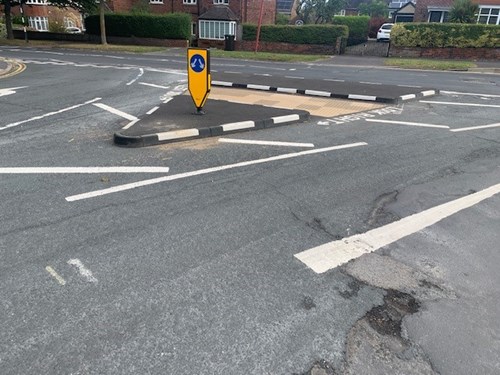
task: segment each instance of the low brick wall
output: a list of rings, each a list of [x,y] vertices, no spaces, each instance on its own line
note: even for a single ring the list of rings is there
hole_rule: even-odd
[[[389,56],[392,57],[419,58],[426,58],[451,59],[478,60],[500,60],[500,48],[429,48],[407,47],[395,47],[391,45],[389,51]]]

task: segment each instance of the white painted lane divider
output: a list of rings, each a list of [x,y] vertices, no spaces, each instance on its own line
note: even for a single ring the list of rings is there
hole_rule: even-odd
[[[141,85],[157,88],[163,89],[167,89],[168,91],[169,87],[159,85],[148,83],[143,82],[139,82],[140,86]]]
[[[68,264],[76,267],[80,275],[88,282],[92,283],[96,283],[98,282],[97,278],[94,277],[91,271],[84,266],[82,262],[78,259],[71,259],[67,261]]]
[[[93,198],[109,194],[164,182],[218,172],[231,169],[238,168],[270,162],[279,160],[283,160],[297,157],[351,148],[368,145],[364,142],[359,142],[357,143],[347,144],[312,150],[303,151],[275,156],[267,158],[248,161],[232,164],[183,173],[152,179],[117,186],[105,189],[90,192],[71,196],[65,198],[67,202],[72,202],[85,199]]]
[[[463,106],[483,107],[496,108],[500,108],[500,105],[479,104],[473,103],[462,103],[450,102],[432,101],[428,101],[420,100],[419,102],[423,103],[436,104],[446,105]]]
[[[452,129],[449,131],[454,132],[460,132],[473,130],[500,127],[500,123],[496,123],[494,124],[484,125],[478,126],[468,127]]]
[[[12,167],[0,168],[0,174],[90,174],[113,173],[165,173],[169,172],[169,167],[138,167],[125,166],[121,167]]]
[[[53,277],[54,277],[59,284],[63,286],[67,283],[66,282],[51,266],[46,266],[45,268],[48,273]]]
[[[22,86],[20,87],[16,87],[0,89],[0,97],[3,96],[11,95],[16,93],[16,90],[28,87],[29,86]]]
[[[223,138],[219,138],[219,142],[224,143],[244,144],[259,145],[279,146],[290,147],[305,147],[314,148],[314,144],[310,143],[283,142],[273,141],[248,140],[241,139]]]
[[[134,116],[124,112],[112,107],[102,103],[93,103],[93,105],[109,112],[124,118],[130,121],[136,121],[139,119],[138,118]]]
[[[365,254],[373,252],[381,248],[426,228],[456,213],[473,206],[488,198],[500,193],[500,183],[478,192],[437,206],[399,220],[389,224],[369,231],[363,234],[356,235],[346,238],[321,245],[299,253],[294,256],[301,261],[316,273],[323,273],[344,264]]]
[[[132,84],[138,80],[144,73],[144,69],[142,68],[139,69],[139,74],[132,80],[126,84],[128,86]]]
[[[451,91],[444,91],[440,90],[440,93],[444,94],[455,95],[473,96],[477,96],[495,98],[500,98],[500,95],[486,94],[474,93],[470,93]]]
[[[370,122],[382,123],[393,124],[409,126],[427,127],[432,128],[440,128],[449,129],[449,126],[443,125],[437,125],[424,123],[414,122],[397,121],[380,119],[365,119],[365,121]]]
[[[26,120],[16,122],[2,126],[0,126],[0,130],[5,130],[5,129],[14,127],[33,121],[41,119],[58,114],[78,108],[95,102],[101,100],[101,98],[94,98],[94,99],[87,101],[83,103],[64,108],[64,109],[59,110],[47,113],[43,115],[36,116]]]

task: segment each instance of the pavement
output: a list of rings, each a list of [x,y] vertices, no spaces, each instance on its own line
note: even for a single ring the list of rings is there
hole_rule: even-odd
[[[236,132],[255,130],[298,123],[309,119],[312,105],[306,103],[306,98],[329,99],[331,104],[322,106],[335,108],[334,100],[342,100],[381,104],[395,104],[428,96],[438,95],[439,91],[434,88],[417,88],[386,85],[365,84],[357,82],[346,82],[319,80],[300,80],[283,77],[274,77],[271,85],[268,77],[252,75],[234,75],[216,72],[212,77],[212,90],[237,89],[241,90],[241,95],[217,95],[217,99],[208,98],[203,109],[204,114],[196,114],[196,109],[189,95],[174,96],[159,106],[151,109],[148,114],[130,123],[114,134],[115,145],[131,147],[140,147],[193,139],[218,136]],[[376,57],[339,55],[330,57],[317,63],[337,65],[383,67],[385,58]],[[24,69],[23,65],[11,60],[0,58],[0,78],[16,74]],[[500,73],[500,65],[494,61],[476,61],[477,67],[472,71],[490,73]],[[355,108],[345,104],[339,114],[362,112],[365,108]],[[247,95],[248,91],[253,91],[259,97],[250,102],[242,102],[239,98]],[[276,95],[289,95],[288,106],[279,104]],[[178,53],[177,49],[171,49],[168,53]],[[302,97],[297,103],[297,97]]]

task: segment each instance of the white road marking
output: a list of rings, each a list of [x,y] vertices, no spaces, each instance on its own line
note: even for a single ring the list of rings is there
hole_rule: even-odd
[[[71,196],[64,198],[69,202],[102,196],[104,195],[159,183],[169,181],[218,172],[231,169],[238,168],[270,162],[279,160],[283,160],[302,156],[356,147],[368,145],[364,142],[359,142],[357,143],[347,144],[312,150],[303,151],[266,158],[248,161],[232,164],[204,169],[151,179],[128,184],[121,185],[105,189],[90,192]]]
[[[128,86],[132,84],[138,80],[144,73],[144,69],[142,68],[140,68],[139,71],[140,71],[138,75],[132,80],[126,84]]]
[[[71,259],[67,261],[68,264],[76,267],[81,276],[85,278],[87,282],[95,283],[98,281],[93,275],[91,271],[84,266],[82,262],[78,259]]]
[[[26,120],[20,121],[13,123],[0,127],[0,130],[6,130],[4,129],[15,127],[25,123],[41,119],[58,114],[78,108],[95,102],[101,100],[101,98],[94,98],[94,99],[87,101],[83,103],[71,106],[60,110],[47,113],[43,115],[36,116]]]
[[[407,85],[396,85],[399,87],[414,88],[421,88],[421,86]]]
[[[275,141],[271,141],[249,140],[237,139],[225,138],[219,138],[219,142],[225,143],[244,144],[266,145],[273,146],[296,147],[303,147],[314,148],[314,144],[310,143],[283,142]]]
[[[285,78],[294,79],[299,79],[303,80],[304,78],[305,77],[291,76],[285,76]]]
[[[153,84],[143,82],[139,82],[138,84],[146,86],[148,86],[156,88],[165,89],[169,89],[169,87]]]
[[[440,91],[440,93],[445,94],[455,95],[474,96],[478,96],[496,98],[500,98],[500,95],[486,94],[473,93],[469,93],[450,91]]]
[[[93,105],[109,112],[124,118],[130,121],[134,121],[138,119],[138,118],[134,116],[124,112],[112,107],[102,103],[93,103]]]
[[[324,79],[324,81],[339,82],[345,82],[345,80],[333,79]]]
[[[51,266],[46,266],[45,268],[48,273],[57,280],[58,283],[63,286],[67,283],[66,282]]]
[[[11,95],[16,93],[15,89],[16,90],[21,89],[28,87],[29,86],[22,86],[20,87],[16,87],[0,89],[0,97],[3,96]]]
[[[469,127],[450,129],[451,132],[458,132],[474,130],[480,129],[484,129],[491,128],[500,127],[500,123],[497,123],[493,124],[479,126]]]
[[[14,167],[0,168],[0,174],[90,174],[113,173],[166,173],[169,171],[169,167],[140,167],[125,166],[121,167]]]
[[[456,213],[473,206],[488,198],[500,193],[500,183],[478,192],[434,207],[384,226],[369,231],[365,233],[352,236],[341,240],[335,241],[295,254],[295,257],[304,263],[316,273],[322,273],[337,267],[361,256],[365,254],[370,253],[426,228]]]
[[[365,121],[370,122],[393,124],[411,126],[425,127],[434,128],[440,128],[449,129],[449,126],[443,125],[437,125],[424,123],[412,122],[398,121],[379,119],[365,119]]]
[[[139,121],[138,117],[137,119],[131,121],[121,129],[124,130],[128,129],[133,126],[133,125]]]
[[[477,104],[475,103],[460,103],[450,102],[430,101],[426,101],[422,100],[420,101],[421,103],[438,104],[446,105],[465,106],[484,107],[496,108],[500,108],[500,105]]]
[[[382,83],[374,82],[361,82],[363,81],[360,82],[358,83],[365,84],[378,85],[382,85]]]
[[[154,107],[145,114],[149,115],[153,113],[160,108],[157,106]]]

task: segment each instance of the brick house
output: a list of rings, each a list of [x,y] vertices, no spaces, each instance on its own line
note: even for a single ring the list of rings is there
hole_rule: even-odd
[[[34,30],[41,31],[49,31],[49,29],[54,30],[61,31],[68,27],[77,27],[82,29],[83,25],[83,18],[80,12],[71,8],[59,8],[55,6],[51,6],[49,0],[28,0],[23,7],[24,14],[29,27]],[[21,14],[19,7],[12,7],[12,15],[17,16]]]
[[[417,0],[415,8],[414,22],[448,22],[449,12],[453,5],[453,0]],[[477,18],[477,23],[500,25],[500,0],[475,0],[479,7],[479,12]]]
[[[150,11],[154,13],[168,13],[179,12],[191,14],[192,18],[192,35],[201,39],[224,40],[224,33],[217,30],[236,30],[233,25],[247,23],[258,24],[262,1],[263,1],[263,11],[262,24],[274,24],[276,15],[276,0],[154,0],[149,0],[148,6]],[[109,6],[112,11],[119,12],[129,12],[138,2],[138,0],[109,0]],[[217,14],[222,15],[222,19],[214,19],[214,12],[208,14],[209,19],[200,20],[200,16],[204,15],[213,8],[218,8]]]

